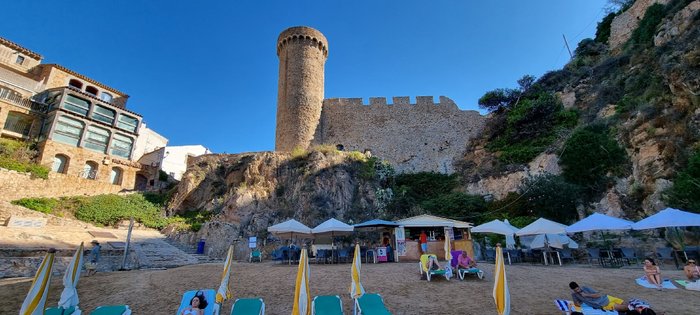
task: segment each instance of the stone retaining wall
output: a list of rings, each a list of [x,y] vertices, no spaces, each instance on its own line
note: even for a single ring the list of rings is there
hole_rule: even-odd
[[[112,194],[123,191],[123,187],[104,182],[97,182],[93,180],[67,175],[50,172],[48,179],[34,178],[28,173],[22,173],[6,169],[0,168],[0,200],[10,201],[22,198],[35,197],[46,197],[51,198],[68,196]]]

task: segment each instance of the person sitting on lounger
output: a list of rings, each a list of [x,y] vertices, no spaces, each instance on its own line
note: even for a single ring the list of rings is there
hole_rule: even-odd
[[[700,280],[700,268],[696,265],[696,261],[693,259],[689,259],[684,267],[684,272],[689,281],[695,281]]]
[[[458,266],[456,266],[460,269],[465,269],[476,268],[477,265],[475,261],[469,257],[466,251],[462,251],[460,255],[458,257]]]
[[[428,270],[432,271],[437,270],[441,270],[443,269],[441,265],[439,263],[435,255],[429,255],[427,264]]]
[[[584,303],[596,309],[623,311],[628,311],[628,304],[621,299],[600,293],[588,287],[581,287],[575,282],[570,282],[569,286],[572,291],[572,298],[575,305],[580,307]]]
[[[182,311],[179,315],[204,315],[204,309],[207,307],[208,303],[205,298],[203,291],[198,291],[195,295],[190,301],[189,306]]]
[[[648,258],[644,260],[644,265],[643,269],[645,273],[646,278],[649,283],[657,286],[658,290],[662,290],[662,280],[659,267],[657,266],[652,258]]]

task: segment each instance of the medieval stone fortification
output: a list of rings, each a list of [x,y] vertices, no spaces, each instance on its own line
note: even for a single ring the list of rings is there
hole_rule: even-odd
[[[441,96],[438,103],[434,103],[433,97],[418,96],[415,104],[410,104],[409,97],[393,97],[393,104],[387,104],[386,98],[370,98],[370,104],[364,105],[361,99],[324,99],[324,66],[328,53],[328,42],[321,32],[308,27],[292,27],[282,32],[278,38],[277,53],[280,61],[279,72],[276,141],[275,146],[276,151],[291,151],[297,148],[306,149],[313,145],[330,144],[346,150],[369,151],[394,165],[398,172],[435,171],[445,173],[453,173],[453,161],[464,153],[469,140],[478,134],[484,126],[486,118],[475,111],[462,111],[449,98]]]

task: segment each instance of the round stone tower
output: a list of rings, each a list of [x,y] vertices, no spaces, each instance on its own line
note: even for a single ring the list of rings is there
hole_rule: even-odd
[[[277,42],[277,53],[279,60],[279,73],[276,129],[275,150],[289,152],[296,148],[307,149],[312,140],[321,115],[322,104],[324,97],[324,65],[328,55],[328,42],[322,33],[310,27],[299,26],[288,28],[279,35]]]

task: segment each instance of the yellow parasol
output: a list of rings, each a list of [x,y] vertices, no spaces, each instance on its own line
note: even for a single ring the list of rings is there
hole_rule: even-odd
[[[356,299],[362,296],[365,292],[360,280],[361,268],[361,255],[360,248],[359,244],[356,244],[354,252],[353,260],[351,268],[351,281],[350,294],[353,299]]]
[[[43,315],[48,290],[51,277],[55,253],[55,249],[49,249],[37,271],[29,291],[21,307],[19,314],[22,315]]]
[[[304,246],[301,251],[299,262],[298,271],[296,279],[294,301],[292,315],[309,315],[311,310],[311,299],[309,289],[309,278],[308,255],[306,246]]]
[[[495,279],[493,291],[493,295],[497,310],[499,315],[510,315],[510,295],[507,280],[502,249],[499,243],[497,244],[496,253],[495,269],[494,274]]]
[[[218,314],[222,303],[227,299],[231,298],[231,294],[229,286],[229,282],[231,267],[233,260],[233,245],[230,245],[226,258],[224,262],[224,269],[223,269],[221,282],[216,294],[216,303],[214,306],[215,309],[214,314]]]

